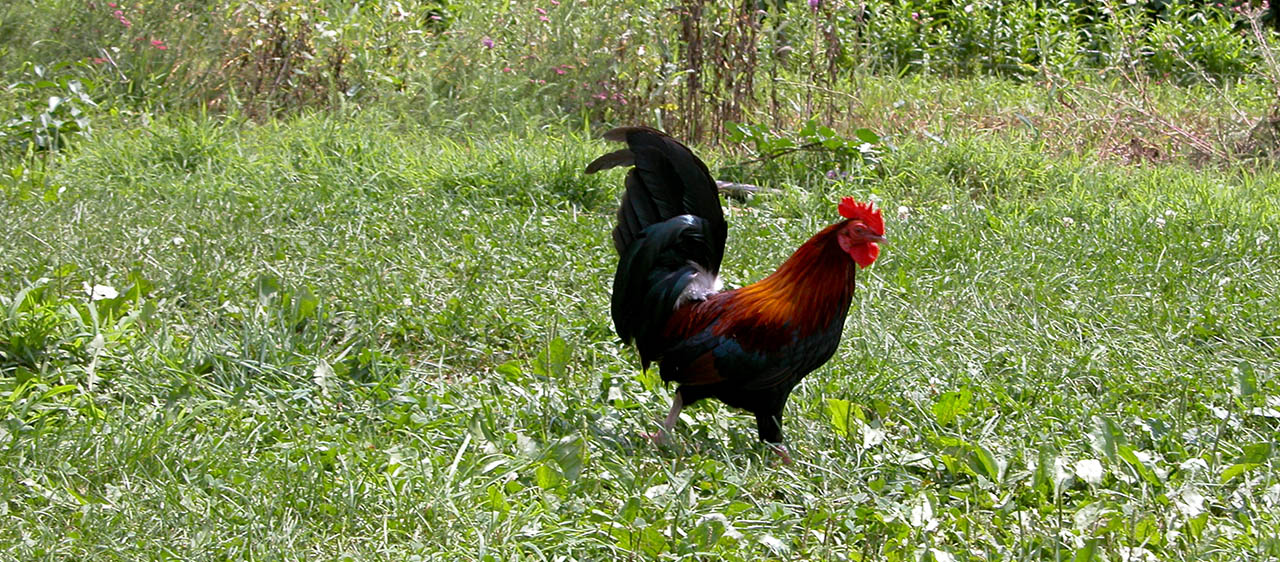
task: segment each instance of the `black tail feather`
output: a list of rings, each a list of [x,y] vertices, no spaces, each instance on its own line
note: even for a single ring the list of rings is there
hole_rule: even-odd
[[[587,174],[618,166],[632,165],[625,182],[626,189],[619,206],[613,240],[621,259],[615,277],[612,310],[616,329],[624,342],[635,340],[644,360],[649,361],[646,343],[656,337],[674,308],[690,299],[704,298],[713,285],[723,257],[727,231],[716,184],[705,164],[684,145],[662,132],[646,127],[622,127],[605,132],[604,139],[628,143],[627,148],[604,155],[587,166]]]
[[[621,255],[646,227],[682,215],[693,215],[708,221],[712,262],[705,265],[710,273],[716,274],[722,259],[727,232],[716,184],[705,164],[684,145],[662,132],[648,127],[619,127],[604,133],[603,139],[628,143],[628,147],[602,156],[587,166],[587,173],[625,165],[635,166],[627,175],[626,190],[618,211],[618,223],[613,236],[617,252]]]

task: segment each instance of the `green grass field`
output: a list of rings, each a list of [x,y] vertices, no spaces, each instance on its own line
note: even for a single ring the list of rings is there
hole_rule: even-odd
[[[15,0],[0,9],[0,560],[765,560],[1118,562],[1280,560],[1280,169],[1280,73],[1272,11],[1245,3],[979,1],[961,16],[951,0],[762,3],[656,2],[451,3],[443,0],[340,2]],[[701,135],[690,142],[720,177],[766,188],[748,201],[725,201],[730,236],[722,272],[729,288],[761,280],[812,234],[835,221],[841,196],[879,202],[890,242],[862,274],[839,352],[792,393],[784,422],[794,465],[757,443],[753,417],[711,401],[687,408],[671,442],[657,447],[644,437],[666,412],[673,391],[618,342],[607,310],[616,258],[610,238],[623,172],[583,175],[586,163],[612,149],[597,137],[610,127],[638,122]],[[743,165],[798,138],[809,120],[831,127],[846,152],[806,151]],[[762,136],[736,143],[734,130]]]
[[[671,446],[657,448],[638,436],[664,414],[671,391],[616,342],[606,313],[614,256],[607,237],[622,174],[581,175],[583,165],[609,147],[583,132],[537,130],[443,137],[384,117],[332,115],[250,127],[209,120],[165,119],[146,129],[107,131],[56,163],[50,196],[11,202],[0,211],[0,337],[7,362],[0,394],[0,541],[11,559],[646,559],[1134,560],[1255,559],[1280,554],[1280,485],[1273,454],[1280,417],[1275,361],[1280,334],[1280,192],[1274,172],[1184,166],[1118,167],[993,137],[903,141],[879,166],[833,182],[798,160],[744,174],[775,191],[728,207],[730,239],[725,268],[730,287],[759,280],[814,231],[835,220],[838,195],[879,199],[892,243],[862,277],[839,353],[800,387],[788,406],[787,428],[797,464],[783,467],[756,441],[751,417],[711,403],[689,409]],[[728,161],[706,149],[713,168]]]

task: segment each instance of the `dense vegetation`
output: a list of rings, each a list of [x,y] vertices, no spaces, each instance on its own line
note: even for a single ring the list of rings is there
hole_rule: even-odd
[[[704,1],[466,5],[437,2],[100,2],[57,0],[0,7],[0,351],[0,559],[469,559],[1236,560],[1280,557],[1280,483],[1275,452],[1280,435],[1280,229],[1280,177],[1272,167],[1280,76],[1269,11],[1247,3],[1149,2],[769,2],[733,8]],[[891,244],[861,279],[840,352],[792,395],[787,426],[796,465],[782,466],[756,441],[752,419],[715,403],[689,408],[671,446],[657,448],[639,436],[663,415],[671,392],[617,343],[606,313],[614,257],[608,234],[622,174],[582,175],[584,164],[610,148],[595,138],[606,126],[651,123],[691,139],[719,176],[764,187],[747,201],[725,200],[731,231],[724,269],[731,287],[761,279],[811,234],[836,218],[834,200],[850,194],[884,206]]]

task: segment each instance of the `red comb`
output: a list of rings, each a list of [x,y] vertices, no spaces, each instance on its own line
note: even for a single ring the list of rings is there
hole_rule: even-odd
[[[857,201],[851,197],[844,197],[838,206],[838,210],[841,215],[849,219],[862,221],[869,228],[877,234],[883,236],[884,232],[884,225],[880,209],[875,208],[873,203],[865,203]]]

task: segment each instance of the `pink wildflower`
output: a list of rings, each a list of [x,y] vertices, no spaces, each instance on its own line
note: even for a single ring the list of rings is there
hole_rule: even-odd
[[[546,16],[544,14],[543,16],[539,16],[539,20],[543,22],[548,22],[549,20],[550,19]]]
[[[554,72],[558,75],[563,75],[567,72],[562,68],[556,67],[555,69],[554,67]]]
[[[487,48],[492,49],[495,44],[493,40],[489,37],[484,37],[481,42],[484,47]]]
[[[504,67],[502,70],[502,72],[506,73],[510,73],[514,71],[513,70],[511,67]]]
[[[101,64],[105,63],[107,59],[98,57],[94,57],[91,61],[95,64]]]
[[[545,16],[547,14],[546,10],[540,7],[536,7],[535,10],[538,13]]]

